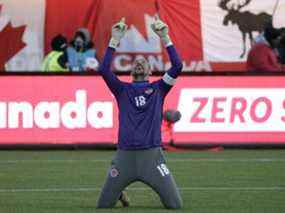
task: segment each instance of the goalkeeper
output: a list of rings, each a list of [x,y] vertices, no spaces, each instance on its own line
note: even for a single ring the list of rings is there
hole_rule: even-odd
[[[183,65],[168,34],[169,30],[168,26],[158,18],[152,26],[153,31],[160,37],[167,50],[172,66],[164,76],[160,80],[150,83],[149,78],[151,74],[151,69],[149,63],[143,59],[135,60],[131,73],[133,83],[128,83],[120,81],[110,69],[112,59],[116,49],[127,30],[124,17],[120,22],[114,25],[112,29],[112,37],[99,71],[107,85],[116,98],[119,110],[119,133],[118,150],[110,168],[107,179],[101,193],[98,203],[98,208],[113,208],[119,199],[128,206],[128,202],[125,198],[123,191],[127,186],[134,182],[139,181],[144,183],[151,187],[159,195],[164,206],[169,209],[178,209],[182,207],[182,200],[178,189],[173,177],[166,164],[161,147],[161,128],[164,99],[174,85],[177,78],[181,72]]]

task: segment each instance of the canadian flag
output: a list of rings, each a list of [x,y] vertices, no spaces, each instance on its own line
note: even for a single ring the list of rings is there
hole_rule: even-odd
[[[2,71],[5,66],[6,70],[17,71],[32,71],[39,70],[44,54],[44,35],[45,13],[45,0],[27,0],[23,1],[13,0],[0,0],[0,44],[1,48],[0,61],[0,67]]]
[[[159,13],[161,17],[170,26],[170,34],[183,60],[185,71],[214,71],[235,70],[240,71],[245,69],[244,63],[252,42],[251,37],[255,38],[260,32],[260,27],[264,21],[261,17],[273,17],[274,27],[284,27],[285,19],[285,0],[268,1],[252,0],[143,0],[122,0],[118,1],[112,0],[27,0],[23,1],[15,0],[0,0],[0,44],[1,48],[0,59],[0,68],[12,71],[34,71],[39,70],[45,54],[50,51],[50,43],[52,38],[60,33],[64,35],[71,41],[74,32],[79,28],[88,28],[92,36],[98,58],[102,59],[104,52],[109,40],[111,26],[122,17],[126,17],[127,23],[130,27],[126,36],[122,41],[113,65],[114,69],[121,71],[129,70],[131,62],[137,57],[145,57],[151,64],[154,70],[161,71],[168,68],[168,59],[158,38],[152,32],[150,28],[154,15]],[[247,20],[243,17],[252,17]]]

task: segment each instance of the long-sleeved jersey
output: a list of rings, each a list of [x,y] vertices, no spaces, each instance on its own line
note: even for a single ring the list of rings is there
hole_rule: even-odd
[[[115,49],[109,47],[106,52],[104,59],[99,71],[107,85],[116,98],[119,110],[119,127],[118,148],[124,150],[136,150],[153,148],[161,146],[161,127],[163,112],[164,99],[174,84],[176,79],[182,70],[182,62],[173,45],[166,48],[167,49],[172,66],[164,76],[162,79],[151,83],[147,81],[145,82],[139,82],[129,83],[120,81],[110,69],[113,56]]]

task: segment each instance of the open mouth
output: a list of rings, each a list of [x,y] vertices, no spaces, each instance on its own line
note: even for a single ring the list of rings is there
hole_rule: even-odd
[[[144,72],[144,68],[141,64],[137,64],[135,67],[135,72],[138,73],[143,73]]]

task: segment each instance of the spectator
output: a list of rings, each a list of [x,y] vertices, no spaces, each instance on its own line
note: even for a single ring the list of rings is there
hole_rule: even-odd
[[[96,53],[95,49],[93,49],[94,44],[91,40],[90,32],[86,29],[83,28],[78,30],[75,34],[72,43],[71,41],[71,45],[67,50],[68,57],[69,67],[71,71],[76,72],[89,71],[88,67],[91,60],[91,63],[94,63],[96,57]]]
[[[278,56],[274,49],[276,48],[280,39],[281,34],[280,30],[276,29],[272,27],[267,27],[262,35],[259,36],[257,41],[256,42],[253,46],[249,53],[247,61],[247,69],[250,71],[282,71],[281,63],[280,65],[278,62]]]
[[[64,36],[60,35],[57,35],[57,36],[53,38],[52,43],[51,41],[52,52],[49,53],[44,60],[42,67],[42,71],[45,72],[68,72],[67,65],[67,56],[65,52],[67,47],[67,40]]]

